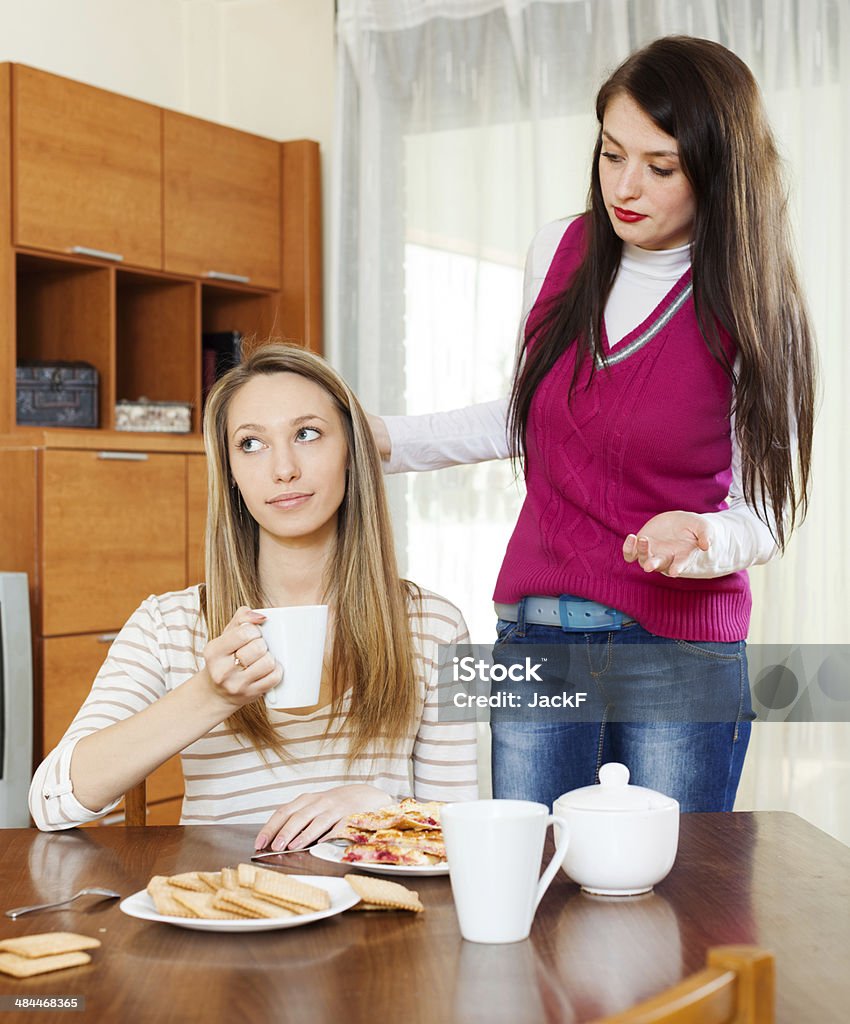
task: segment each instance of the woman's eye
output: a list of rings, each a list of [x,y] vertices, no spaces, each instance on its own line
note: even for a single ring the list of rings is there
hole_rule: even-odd
[[[660,177],[669,177],[674,173],[674,169],[668,169],[651,166],[653,173]]]
[[[303,427],[296,433],[296,441],[313,441],[320,437],[321,433],[317,428],[307,427]]]
[[[601,154],[602,157],[613,163],[621,160],[623,158],[619,155],[611,152],[603,151]]]
[[[259,451],[263,445],[257,438],[249,437],[239,440],[237,447],[242,451],[248,453]]]

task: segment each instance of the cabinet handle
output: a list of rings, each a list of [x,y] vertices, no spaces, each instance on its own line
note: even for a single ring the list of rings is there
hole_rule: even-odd
[[[250,283],[250,277],[245,275],[234,274],[211,270],[206,273],[205,276],[211,279],[227,281],[238,283]]]
[[[71,248],[71,253],[82,255],[118,262],[122,262],[124,258],[122,254],[79,245],[76,245]]]
[[[131,461],[145,461],[149,458],[148,453],[140,452],[110,451],[99,451],[96,457],[100,460]]]
[[[119,633],[117,632],[108,633],[100,634],[95,638],[98,643],[105,644],[111,643],[118,637]]]

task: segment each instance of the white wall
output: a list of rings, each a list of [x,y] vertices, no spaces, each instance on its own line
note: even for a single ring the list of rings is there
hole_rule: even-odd
[[[320,143],[323,156],[324,211],[328,211],[334,80],[334,0],[0,0],[0,61],[23,63],[158,105],[277,139],[313,138]],[[326,268],[329,264],[329,218],[325,217]]]

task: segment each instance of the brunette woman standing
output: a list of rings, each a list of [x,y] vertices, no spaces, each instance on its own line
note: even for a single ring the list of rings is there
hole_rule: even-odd
[[[586,213],[542,228],[532,244],[526,267],[521,353],[510,399],[432,416],[373,418],[372,425],[390,472],[517,456],[523,464],[527,494],[495,588],[499,662],[522,661],[530,645],[560,646],[543,689],[586,694],[582,713],[494,711],[492,721],[494,794],[552,802],[560,793],[594,782],[599,764],[612,759],[628,765],[633,782],[672,794],[689,812],[732,809],[749,738],[752,715],[745,650],[751,603],[746,569],[781,551],[807,507],[814,408],[814,345],[789,241],[780,161],[756,82],[744,62],[718,43],[687,37],[666,37],[633,54],[604,82],[595,102],[599,125]]]

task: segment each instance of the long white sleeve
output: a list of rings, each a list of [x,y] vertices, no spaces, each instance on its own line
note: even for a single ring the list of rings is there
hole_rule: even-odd
[[[440,469],[454,465],[476,463],[489,460],[507,458],[509,451],[506,429],[508,399],[504,398],[448,411],[414,416],[388,416],[383,418],[391,439],[392,447],[390,459],[383,465],[386,473]]]

